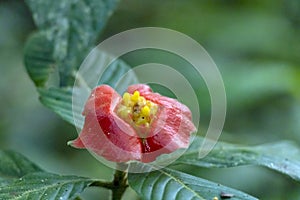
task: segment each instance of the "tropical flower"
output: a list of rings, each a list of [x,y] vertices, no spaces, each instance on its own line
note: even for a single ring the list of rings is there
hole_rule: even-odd
[[[129,85],[127,92],[124,93],[123,98],[112,88],[107,85],[102,85],[95,88],[92,92],[86,103],[83,113],[85,120],[84,126],[78,138],[70,142],[73,147],[80,148],[86,148],[110,161],[117,162],[126,162],[132,160],[136,160],[144,162],[153,162],[160,154],[170,153],[180,148],[188,148],[190,136],[196,129],[191,120],[191,111],[184,105],[174,99],[163,96],[157,93],[153,93],[150,87],[144,84]]]

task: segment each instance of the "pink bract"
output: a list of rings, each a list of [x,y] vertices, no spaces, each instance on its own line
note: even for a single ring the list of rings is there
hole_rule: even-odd
[[[85,148],[110,161],[117,162],[126,162],[132,160],[137,160],[143,162],[151,162],[155,160],[158,155],[170,153],[180,148],[188,148],[190,136],[192,132],[197,131],[191,120],[191,112],[188,107],[174,99],[163,96],[157,93],[153,93],[150,87],[144,84],[129,85],[127,92],[131,95],[136,91],[147,100],[152,102],[158,106],[157,111],[150,124],[147,128],[147,135],[142,137],[138,132],[142,130],[137,128],[126,120],[123,119],[118,115],[116,110],[122,102],[122,98],[114,89],[107,85],[102,85],[95,88],[92,92],[86,103],[83,113],[85,120],[84,126],[78,138],[71,142],[72,146],[78,148]]]

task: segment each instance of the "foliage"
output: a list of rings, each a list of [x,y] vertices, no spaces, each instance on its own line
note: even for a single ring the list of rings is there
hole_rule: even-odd
[[[266,144],[261,145],[257,146],[246,146],[222,142],[218,142],[214,149],[209,153],[209,155],[202,159],[198,159],[199,147],[202,142],[202,138],[197,138],[186,152],[177,160],[172,164],[175,165],[180,164],[193,165],[199,167],[216,168],[220,168],[233,167],[247,165],[257,165],[269,168],[277,171],[281,173],[285,174],[298,181],[300,180],[300,171],[299,152],[299,148],[292,142],[285,141],[276,143]],[[279,148],[282,151],[278,152]]]
[[[18,199],[74,199],[79,193],[83,191],[83,189],[89,186],[93,181],[88,179],[74,176],[62,176],[48,173],[44,172],[37,173],[32,173],[24,176],[20,179],[11,184],[0,188],[0,198],[9,200]]]
[[[27,39],[24,51],[24,61],[27,72],[37,88],[41,102],[68,122],[74,125],[74,117],[81,120],[77,126],[82,127],[83,119],[81,112],[82,108],[72,104],[72,91],[77,89],[73,85],[76,73],[83,59],[95,44],[109,17],[119,4],[116,0],[64,0],[60,1],[26,0],[38,30]],[[230,112],[228,117],[232,121],[228,126],[229,130],[237,126],[241,130],[249,118],[242,113],[261,106],[267,110],[266,99],[279,99],[284,95],[299,101],[299,68],[294,66],[300,61],[295,54],[300,48],[296,45],[278,49],[272,45],[277,42],[284,46],[277,38],[294,38],[283,29],[267,38],[267,41],[259,40],[252,43],[251,26],[241,22],[244,18],[260,27],[268,26],[269,30],[276,30],[276,23],[284,23],[279,19],[268,16],[261,17],[262,14],[253,15],[246,12],[238,20],[238,26],[225,26],[222,34],[216,34],[215,27],[210,27],[202,37],[208,39],[214,38],[213,42],[207,44],[210,49],[219,48],[219,55],[230,50],[232,58],[239,56],[247,60],[247,56],[256,56],[256,61],[236,62],[226,72],[225,67],[221,67],[228,90]],[[254,146],[219,142],[211,153],[203,159],[198,159],[198,149],[202,142],[202,137],[197,136],[190,147],[176,162],[165,168],[142,174],[128,173],[128,184],[143,199],[212,199],[224,193],[232,194],[232,199],[256,199],[256,198],[237,190],[183,172],[178,166],[184,167],[188,166],[194,169],[211,168],[226,168],[247,165],[253,165],[265,167],[288,176],[298,182],[300,181],[300,166],[299,149],[294,142],[285,141]],[[0,151],[0,199],[75,199],[86,188],[93,186],[104,187],[115,192],[118,187],[125,190],[127,186],[126,176],[118,176],[111,182],[76,176],[64,176],[47,172],[20,154],[10,151]],[[114,86],[119,77],[129,70],[130,66],[120,59],[115,62],[106,72],[99,84],[105,83]],[[209,11],[216,3],[203,3],[203,8],[202,16],[212,23],[216,20],[209,15]],[[288,15],[294,25],[298,27],[297,12],[292,5],[295,0],[291,0],[286,3],[287,8],[291,7],[293,11]],[[274,129],[281,133],[291,124],[279,123],[273,123]],[[244,30],[232,46],[228,43],[238,30]],[[156,167],[138,163],[133,163],[128,167],[147,168],[151,169]],[[181,21],[173,20],[174,13],[171,9],[163,19],[171,18],[174,23],[186,23]],[[229,16],[225,15],[216,26],[231,23]],[[187,30],[192,36],[195,28],[195,23],[187,22]],[[199,86],[195,86],[199,97],[206,92]],[[170,8],[167,3],[162,3],[156,9]],[[137,81],[137,77],[133,75],[127,84]],[[247,129],[246,133],[257,134],[255,130]],[[251,73],[245,68],[245,63],[252,68]],[[160,159],[172,159],[167,155],[162,155]],[[298,104],[294,103],[291,110],[296,110]],[[224,11],[220,10],[216,13],[222,17]],[[208,108],[208,102],[204,99],[202,103]],[[278,58],[286,62],[281,62],[269,58]],[[184,12],[187,8],[186,5],[180,5]],[[129,3],[130,9],[135,9],[134,5]],[[288,139],[300,140],[296,136]],[[264,123],[269,120],[262,117]],[[257,37],[262,33],[257,30]],[[269,131],[262,128],[260,132]],[[191,9],[191,13],[199,11]],[[225,66],[233,63],[225,62]],[[296,126],[297,122],[293,122],[292,126]],[[250,77],[253,81],[247,81]],[[72,108],[75,113],[73,117]]]
[[[139,174],[129,174],[128,180],[130,185],[142,198],[147,200],[154,199],[195,199],[199,200],[208,199],[212,199],[215,197],[219,197],[221,193],[232,194],[232,200],[236,200],[240,199],[247,200],[255,200],[255,198],[239,191],[223,186],[219,184],[215,183],[181,172],[168,168],[164,168],[162,169],[156,169],[155,171],[147,173],[142,176]],[[149,170],[154,166],[147,166],[141,164],[132,167],[137,168],[146,168]]]
[[[28,0],[27,3],[31,10],[32,11],[34,20],[39,30],[38,32],[34,34],[28,42],[25,51],[25,65],[31,67],[27,67],[30,76],[37,86],[44,86],[49,76],[50,69],[54,67],[59,71],[60,82],[60,86],[66,86],[74,83],[74,71],[78,68],[84,57],[90,48],[95,42],[100,32],[103,28],[108,18],[117,5],[117,1],[106,0],[96,1],[97,0],[66,1],[68,0],[48,2],[41,0],[36,1],[32,0]],[[46,58],[43,53],[39,54],[41,49],[47,54]],[[48,64],[49,59],[53,60],[54,62]],[[39,73],[35,72],[42,69],[44,69]]]

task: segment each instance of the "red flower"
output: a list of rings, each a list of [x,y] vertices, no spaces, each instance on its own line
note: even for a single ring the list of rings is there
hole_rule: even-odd
[[[157,93],[153,93],[149,86],[143,84],[131,85],[122,98],[114,89],[107,85],[99,86],[93,90],[84,108],[85,121],[84,126],[78,138],[70,143],[72,146],[78,148],[86,148],[107,159],[114,162],[126,162],[132,160],[138,160],[144,162],[151,162],[155,160],[157,156],[166,153],[170,153],[180,148],[188,148],[190,135],[196,129],[191,120],[191,111],[185,106],[174,99],[163,96]]]

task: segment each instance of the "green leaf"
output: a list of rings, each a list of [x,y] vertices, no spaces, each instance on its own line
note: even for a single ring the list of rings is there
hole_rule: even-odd
[[[83,109],[84,108],[80,107],[74,105],[72,108],[72,89],[76,90],[76,88],[67,87],[65,88],[57,88],[53,87],[48,89],[42,88],[38,89],[40,96],[40,100],[42,104],[49,108],[65,120],[71,124],[75,125],[74,121],[74,117],[76,117],[80,122],[80,126],[82,127],[84,119],[81,113]],[[72,109],[74,109],[74,116],[72,110]]]
[[[98,85],[105,84],[109,85],[112,87],[121,94],[125,92],[126,91],[128,86],[133,84],[138,83],[138,79],[134,71],[130,71],[131,67],[126,63],[120,59],[118,59],[115,61],[105,70],[98,83]],[[124,79],[123,75],[126,74],[127,72],[127,75]],[[105,56],[108,57],[109,59],[109,56]]]
[[[51,67],[55,66],[59,73],[61,86],[69,86],[73,84],[74,80],[74,71],[79,67],[85,56],[92,46],[94,46],[98,36],[113,11],[116,7],[118,0],[55,0],[51,1],[37,0],[26,0],[26,2],[32,12],[33,18],[40,32],[32,36],[27,42],[25,52],[25,65],[31,77],[37,86],[42,87],[46,83],[51,71]],[[39,72],[37,68],[41,68],[44,72]],[[36,50],[41,48],[41,52]],[[50,68],[50,66],[48,62],[52,63]]]
[[[87,187],[95,181],[85,178],[74,176],[62,176],[44,172],[38,172],[36,173],[26,175],[17,181],[9,185],[4,186],[0,187],[0,199],[11,200],[50,200],[62,200],[73,199]]]
[[[15,180],[13,179],[8,179],[0,177],[0,187],[5,186],[10,184]]]
[[[54,72],[55,68],[55,61],[53,57],[52,58],[53,44],[50,40],[47,39],[45,32],[40,32],[31,36],[27,42],[25,47],[24,54],[24,62],[28,73],[31,79],[32,79],[36,86],[43,86],[46,82],[47,81],[50,74]]]
[[[171,169],[167,168],[163,168],[158,170],[147,173],[140,174],[136,173],[129,173],[128,178],[129,184],[143,199],[148,200],[156,199],[154,200],[166,200],[170,199],[179,200],[187,200],[191,199],[195,200],[212,199],[216,197],[220,198],[221,192],[233,195],[232,200],[252,200],[257,199],[237,190],[226,187],[219,184],[215,183],[181,172]],[[140,164],[136,164],[133,168],[142,168],[151,169],[152,167]]]
[[[188,150],[177,160],[172,165],[180,164],[184,164],[210,168],[216,167],[221,168],[228,167],[232,167],[246,165],[257,165],[266,167],[272,169],[289,176],[298,181],[300,181],[300,150],[294,143],[290,142],[282,142],[270,144],[266,144],[252,147],[248,146],[238,145],[221,142],[218,142],[214,149],[205,157],[201,159],[198,158],[199,153],[199,149],[203,141],[201,137],[195,139],[195,140]]]
[[[12,151],[5,151],[1,150],[0,153],[0,178],[7,179],[19,178],[29,173],[42,171],[42,169],[27,159],[27,158],[20,154]]]
[[[91,59],[94,60],[87,67],[88,70],[84,70],[84,74],[77,73],[77,86],[72,87],[63,87],[59,88],[55,87],[45,88],[39,88],[40,100],[44,105],[52,110],[68,122],[80,128],[83,127],[84,119],[81,113],[82,113],[85,104],[79,104],[83,102],[72,101],[73,92],[79,95],[85,95],[81,93],[83,88],[88,91],[88,95],[91,89],[91,85],[98,83],[98,85],[107,84],[115,88],[120,94],[126,90],[129,85],[133,84],[138,82],[135,74],[127,64],[123,60],[118,59],[111,64],[103,73],[99,81],[98,80],[94,83],[91,83],[92,76],[98,79],[100,78],[96,75],[95,77],[95,72],[100,71],[97,68],[100,64],[107,61],[111,59],[111,57],[104,53],[94,54],[95,58]],[[121,79],[126,72],[127,74],[126,78]],[[74,122],[74,117],[76,120],[76,125]],[[88,96],[83,96],[87,99]]]
[[[0,187],[3,186],[7,185],[11,183],[15,180],[22,177],[23,176],[30,173],[42,171],[42,169],[27,159],[27,158],[20,154],[12,151],[8,151],[0,150]]]
[[[55,0],[51,1],[35,0],[26,0],[26,2],[32,11],[34,20],[39,29],[47,29],[52,26],[56,27],[57,31],[56,35],[65,34],[64,31],[66,25],[69,24],[69,29],[74,28],[73,31],[78,31],[77,34],[82,33],[89,31],[91,35],[94,32],[99,32],[104,26],[111,15],[116,6],[119,1],[117,0]],[[88,39],[82,36],[82,40],[88,41]],[[99,35],[92,35],[91,38],[95,38]],[[57,30],[61,27],[63,30]],[[62,38],[56,38],[59,40]]]
[[[34,20],[39,30],[39,32],[31,36],[26,45],[24,61],[28,72],[31,78],[39,89],[40,97],[41,102],[59,115],[68,122],[75,125],[74,118],[76,119],[76,126],[82,127],[83,123],[83,118],[81,114],[83,110],[83,105],[72,105],[72,87],[76,77],[82,77],[78,83],[84,85],[89,90],[97,84],[110,84],[113,88],[122,76],[131,69],[126,63],[120,60],[114,61],[104,72],[100,80],[90,84],[91,75],[76,73],[84,57],[96,41],[97,37],[115,8],[119,0],[56,0],[52,1],[34,0],[27,0],[26,2],[32,11]],[[111,60],[111,57],[103,52],[96,52],[89,67],[93,68]],[[131,83],[137,83],[136,78],[134,73],[129,73],[130,77],[122,80],[118,85],[118,91],[125,91],[126,87]],[[85,70],[84,72],[92,73],[92,77],[100,78],[94,74],[100,69],[95,70]],[[51,79],[52,74],[55,82],[52,84],[47,84]]]

